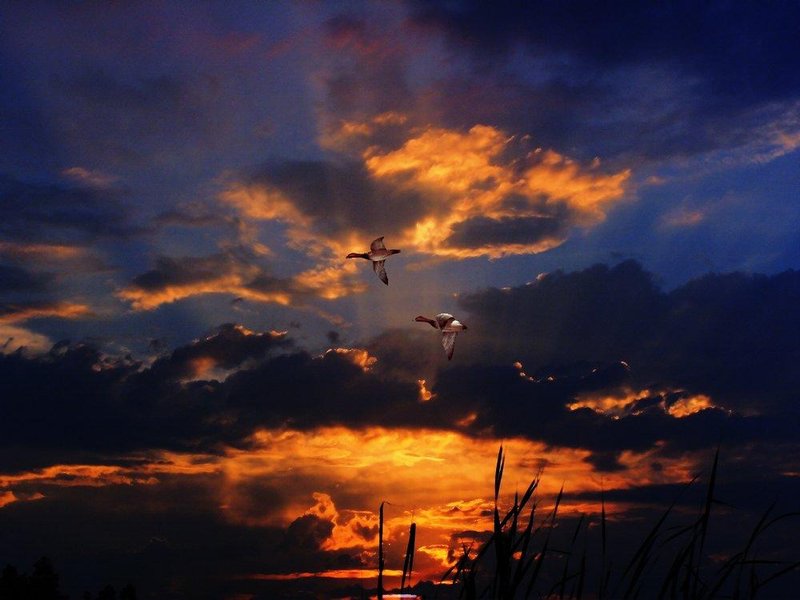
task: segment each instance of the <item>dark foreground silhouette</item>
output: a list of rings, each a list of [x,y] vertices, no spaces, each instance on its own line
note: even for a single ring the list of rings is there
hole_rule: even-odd
[[[7,565],[0,576],[0,600],[68,600],[69,596],[62,593],[59,588],[59,575],[55,570],[51,561],[46,557],[42,557],[34,563],[32,574],[20,573],[14,565]],[[135,587],[129,583],[120,590],[119,595],[113,586],[107,585],[98,591],[96,595],[87,591],[82,596],[82,600],[137,600]]]

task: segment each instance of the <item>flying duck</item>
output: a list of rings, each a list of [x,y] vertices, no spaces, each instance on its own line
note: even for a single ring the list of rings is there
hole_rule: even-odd
[[[456,336],[458,332],[466,330],[467,326],[456,320],[451,314],[445,313],[436,314],[434,320],[423,316],[417,316],[414,321],[421,322],[426,322],[436,329],[442,330],[442,344],[449,360],[451,360],[453,355]]]
[[[374,240],[370,245],[370,251],[367,253],[351,253],[347,255],[346,259],[355,258],[361,258],[372,261],[374,271],[383,282],[388,286],[388,277],[386,273],[384,264],[387,257],[401,252],[399,249],[387,249],[383,242],[383,236]]]

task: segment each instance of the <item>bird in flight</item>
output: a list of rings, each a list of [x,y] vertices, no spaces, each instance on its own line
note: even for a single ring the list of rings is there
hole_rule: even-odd
[[[426,322],[436,329],[442,331],[442,344],[449,361],[453,357],[455,339],[458,332],[467,330],[467,326],[455,319],[453,315],[446,313],[441,313],[436,315],[434,320],[420,315],[414,319],[418,322]]]
[[[388,277],[385,270],[385,261],[387,257],[401,252],[399,249],[387,249],[384,244],[383,236],[374,240],[370,245],[370,251],[366,253],[357,253],[353,252],[348,254],[346,258],[361,258],[372,261],[374,271],[382,282],[388,285]]]

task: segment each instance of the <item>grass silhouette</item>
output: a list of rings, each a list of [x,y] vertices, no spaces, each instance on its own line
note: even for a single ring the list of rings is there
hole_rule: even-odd
[[[695,518],[685,525],[669,526],[669,520],[683,494],[698,481],[699,476],[694,477],[662,513],[638,545],[630,558],[619,567],[615,567],[608,546],[605,494],[601,494],[599,522],[594,524],[599,531],[599,565],[590,565],[590,554],[589,517],[581,515],[568,538],[559,531],[559,510],[563,497],[563,485],[552,507],[537,525],[538,500],[534,497],[541,478],[535,477],[521,496],[515,492],[513,503],[507,510],[500,510],[499,499],[505,463],[505,454],[502,445],[498,452],[494,478],[493,528],[487,540],[477,548],[465,543],[456,562],[441,578],[436,588],[436,596],[469,600],[481,598],[499,599],[536,598],[578,599],[585,598],[668,598],[697,599],[758,597],[767,585],[799,568],[800,562],[759,558],[755,544],[767,531],[788,519],[800,516],[797,511],[774,515],[775,503],[762,513],[740,550],[715,566],[706,554],[709,538],[709,524],[715,505],[726,505],[715,496],[720,450],[715,453],[701,508]],[[406,559],[409,572],[413,563],[413,534],[416,528],[413,524]]]

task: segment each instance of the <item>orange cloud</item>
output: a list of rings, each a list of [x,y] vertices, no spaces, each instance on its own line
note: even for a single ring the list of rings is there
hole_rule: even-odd
[[[310,578],[353,579],[376,579],[378,575],[377,569],[366,569],[336,569],[314,572],[278,573],[256,573],[243,576],[243,579],[275,581],[283,581]],[[391,577],[400,578],[402,575],[402,570],[394,569],[384,569],[383,573],[385,577]]]
[[[363,547],[376,544],[378,539],[378,526],[379,522],[378,515],[369,511],[350,511],[348,516],[341,515],[329,494],[316,492],[312,496],[317,503],[303,514],[308,515],[313,515],[333,523],[333,527],[330,537],[323,541],[321,549],[326,550],[333,550]]]
[[[0,324],[16,323],[38,318],[54,318],[75,319],[93,314],[89,306],[82,304],[66,302],[55,302],[53,303],[6,305],[4,311],[0,316]]]
[[[682,418],[707,409],[721,409],[723,408],[713,403],[710,397],[704,394],[690,395],[682,390],[634,390],[630,388],[623,388],[615,394],[605,394],[589,393],[580,395],[575,401],[568,404],[567,408],[574,411],[583,408],[618,419],[633,414],[639,414],[643,409],[638,406],[638,402],[658,399],[656,403],[648,402],[648,405],[654,406],[673,417]]]
[[[433,393],[426,387],[426,379],[420,379],[417,381],[419,388],[419,398],[420,402],[425,402],[429,401],[437,395]]]
[[[117,297],[129,303],[134,310],[152,310],[162,305],[200,295],[215,294],[225,294],[260,303],[273,303],[285,306],[306,307],[306,300],[310,297],[332,299],[362,291],[365,287],[364,283],[355,279],[357,268],[351,261],[341,265],[321,265],[289,277],[281,278],[273,277],[249,256],[230,250],[205,257],[162,258],[158,260],[156,268],[134,279],[131,284],[114,292]],[[339,319],[320,310],[317,314],[334,322]]]
[[[97,170],[91,170],[80,166],[76,166],[62,170],[63,175],[77,182],[98,188],[104,188],[108,187],[118,179],[116,177],[103,173]]]
[[[348,498],[359,498],[359,506],[372,507],[369,512],[348,512],[349,508],[336,507],[337,523],[343,527],[328,544],[364,545],[364,535],[358,537],[345,530],[354,524],[374,525],[378,506],[382,500],[388,501],[385,526],[387,539],[395,540],[406,532],[412,519],[417,522],[419,545],[448,544],[453,531],[492,529],[487,511],[491,506],[491,484],[499,440],[490,438],[477,439],[449,431],[370,428],[357,430],[340,427],[328,427],[305,432],[293,430],[261,430],[255,433],[247,450],[229,449],[220,464],[228,484],[228,498],[238,493],[245,481],[269,481],[278,489],[292,489],[295,500],[272,514],[262,516],[261,523],[286,524],[309,511],[305,498],[315,497],[317,513],[323,507],[330,520],[336,489],[346,487]],[[541,472],[540,496],[551,501],[564,483],[567,494],[629,488],[642,485],[690,480],[697,463],[692,456],[657,457],[660,446],[646,452],[623,452],[619,460],[627,469],[608,473],[598,473],[587,459],[592,455],[588,450],[552,447],[539,442],[515,438],[503,441],[507,454],[503,503],[510,501],[515,488],[523,487]],[[584,502],[574,509],[589,510],[593,506]],[[229,512],[228,517],[238,521],[243,517]],[[568,500],[564,502],[565,511],[573,511]],[[622,508],[606,506],[611,513]]]
[[[78,258],[86,253],[83,247],[60,244],[28,243],[21,243],[4,241],[0,241],[0,254],[12,256],[20,258],[28,258],[40,261],[67,260]]]
[[[271,302],[283,305],[290,305],[292,296],[286,292],[260,292],[247,286],[241,274],[234,273],[202,281],[198,281],[184,284],[175,284],[151,290],[133,285],[120,290],[116,293],[118,297],[129,302],[135,310],[152,310],[163,304],[174,302],[179,300],[198,295],[219,293],[232,295],[261,302]]]
[[[0,323],[0,349],[0,353],[9,352],[13,352],[20,348],[24,348],[29,352],[38,353],[45,352],[53,346],[53,341],[46,336],[28,330],[20,327]]]
[[[233,522],[248,525],[286,526],[302,515],[314,515],[334,524],[329,537],[321,542],[324,550],[360,549],[365,570],[357,570],[358,576],[373,577],[379,506],[385,499],[384,535],[390,572],[401,565],[409,523],[417,523],[417,546],[424,558],[418,561],[416,577],[440,576],[451,560],[455,533],[491,531],[492,481],[499,440],[491,438],[476,439],[450,431],[407,429],[325,427],[308,431],[288,429],[262,429],[253,434],[246,448],[223,448],[218,455],[159,452],[120,458],[122,464],[56,465],[26,472],[0,475],[0,506],[35,497],[44,486],[97,487],[116,485],[159,485],[164,477],[199,477],[217,497],[220,515]],[[539,499],[545,512],[563,484],[565,489],[564,514],[600,511],[596,504],[585,501],[573,503],[568,499],[573,494],[688,481],[700,462],[692,455],[662,456],[660,443],[647,452],[623,452],[618,459],[625,469],[599,474],[588,460],[589,450],[555,447],[519,438],[503,440],[507,458],[500,503],[508,507],[515,491],[523,488],[540,473]],[[264,486],[280,491],[280,504],[264,494]],[[608,503],[606,508],[609,518],[626,507]]]
[[[720,408],[711,402],[711,398],[706,395],[700,394],[698,395],[682,398],[676,401],[667,408],[667,412],[672,416],[678,418],[682,418],[710,408]]]
[[[626,196],[631,170],[603,173],[598,160],[585,166],[553,150],[525,151],[524,143],[498,128],[479,124],[466,131],[437,127],[411,128],[404,114],[389,112],[358,121],[342,121],[324,131],[320,144],[353,157],[362,169],[355,175],[366,179],[353,189],[378,190],[375,198],[354,197],[347,206],[347,215],[323,216],[314,208],[327,199],[301,195],[327,193],[318,185],[286,185],[286,174],[274,182],[268,174],[256,179],[231,181],[218,198],[223,204],[233,207],[242,217],[255,221],[283,222],[288,245],[315,260],[319,266],[295,276],[295,283],[312,294],[330,300],[365,290],[351,280],[356,270],[341,259],[349,252],[364,247],[372,235],[385,234],[398,247],[440,259],[458,259],[540,253],[562,244],[572,226],[591,226],[603,220],[608,209]],[[389,226],[384,221],[370,225],[370,219],[381,219],[383,214],[395,214],[398,218]],[[360,202],[364,206],[380,203],[384,211],[357,211]],[[383,146],[382,139],[402,139],[392,147]],[[347,191],[337,188],[335,193],[346,195]],[[346,188],[347,181],[337,183]]]
[[[62,487],[102,487],[110,485],[154,484],[158,482],[157,475],[190,475],[214,473],[219,471],[212,457],[180,454],[162,451],[142,460],[141,464],[130,466],[82,464],[53,465],[48,467],[14,474],[0,474],[0,488],[9,488],[25,484],[38,484]]]
[[[368,372],[378,360],[376,357],[370,355],[367,350],[356,348],[334,348],[332,349],[328,349],[325,354],[333,353],[345,357],[355,365],[361,368],[364,372]]]
[[[408,185],[426,190],[438,205],[405,232],[411,244],[422,250],[436,255],[462,258],[486,255],[493,257],[509,254],[536,253],[555,247],[563,241],[563,234],[545,237],[534,242],[486,244],[468,248],[454,247],[446,243],[456,225],[477,217],[495,220],[546,217],[550,214],[542,204],[542,198],[548,204],[562,203],[575,211],[574,224],[589,225],[604,219],[604,208],[618,201],[625,195],[625,185],[630,176],[629,169],[608,175],[596,171],[596,167],[582,168],[575,162],[552,150],[529,153],[522,161],[504,159],[513,138],[491,126],[475,125],[467,133],[431,127],[406,142],[400,149],[385,153],[372,149],[365,154],[367,167],[376,178],[392,178],[400,185]]]
[[[5,492],[0,492],[0,509],[12,503],[17,501],[17,499],[13,492],[7,491],[3,491]]]

